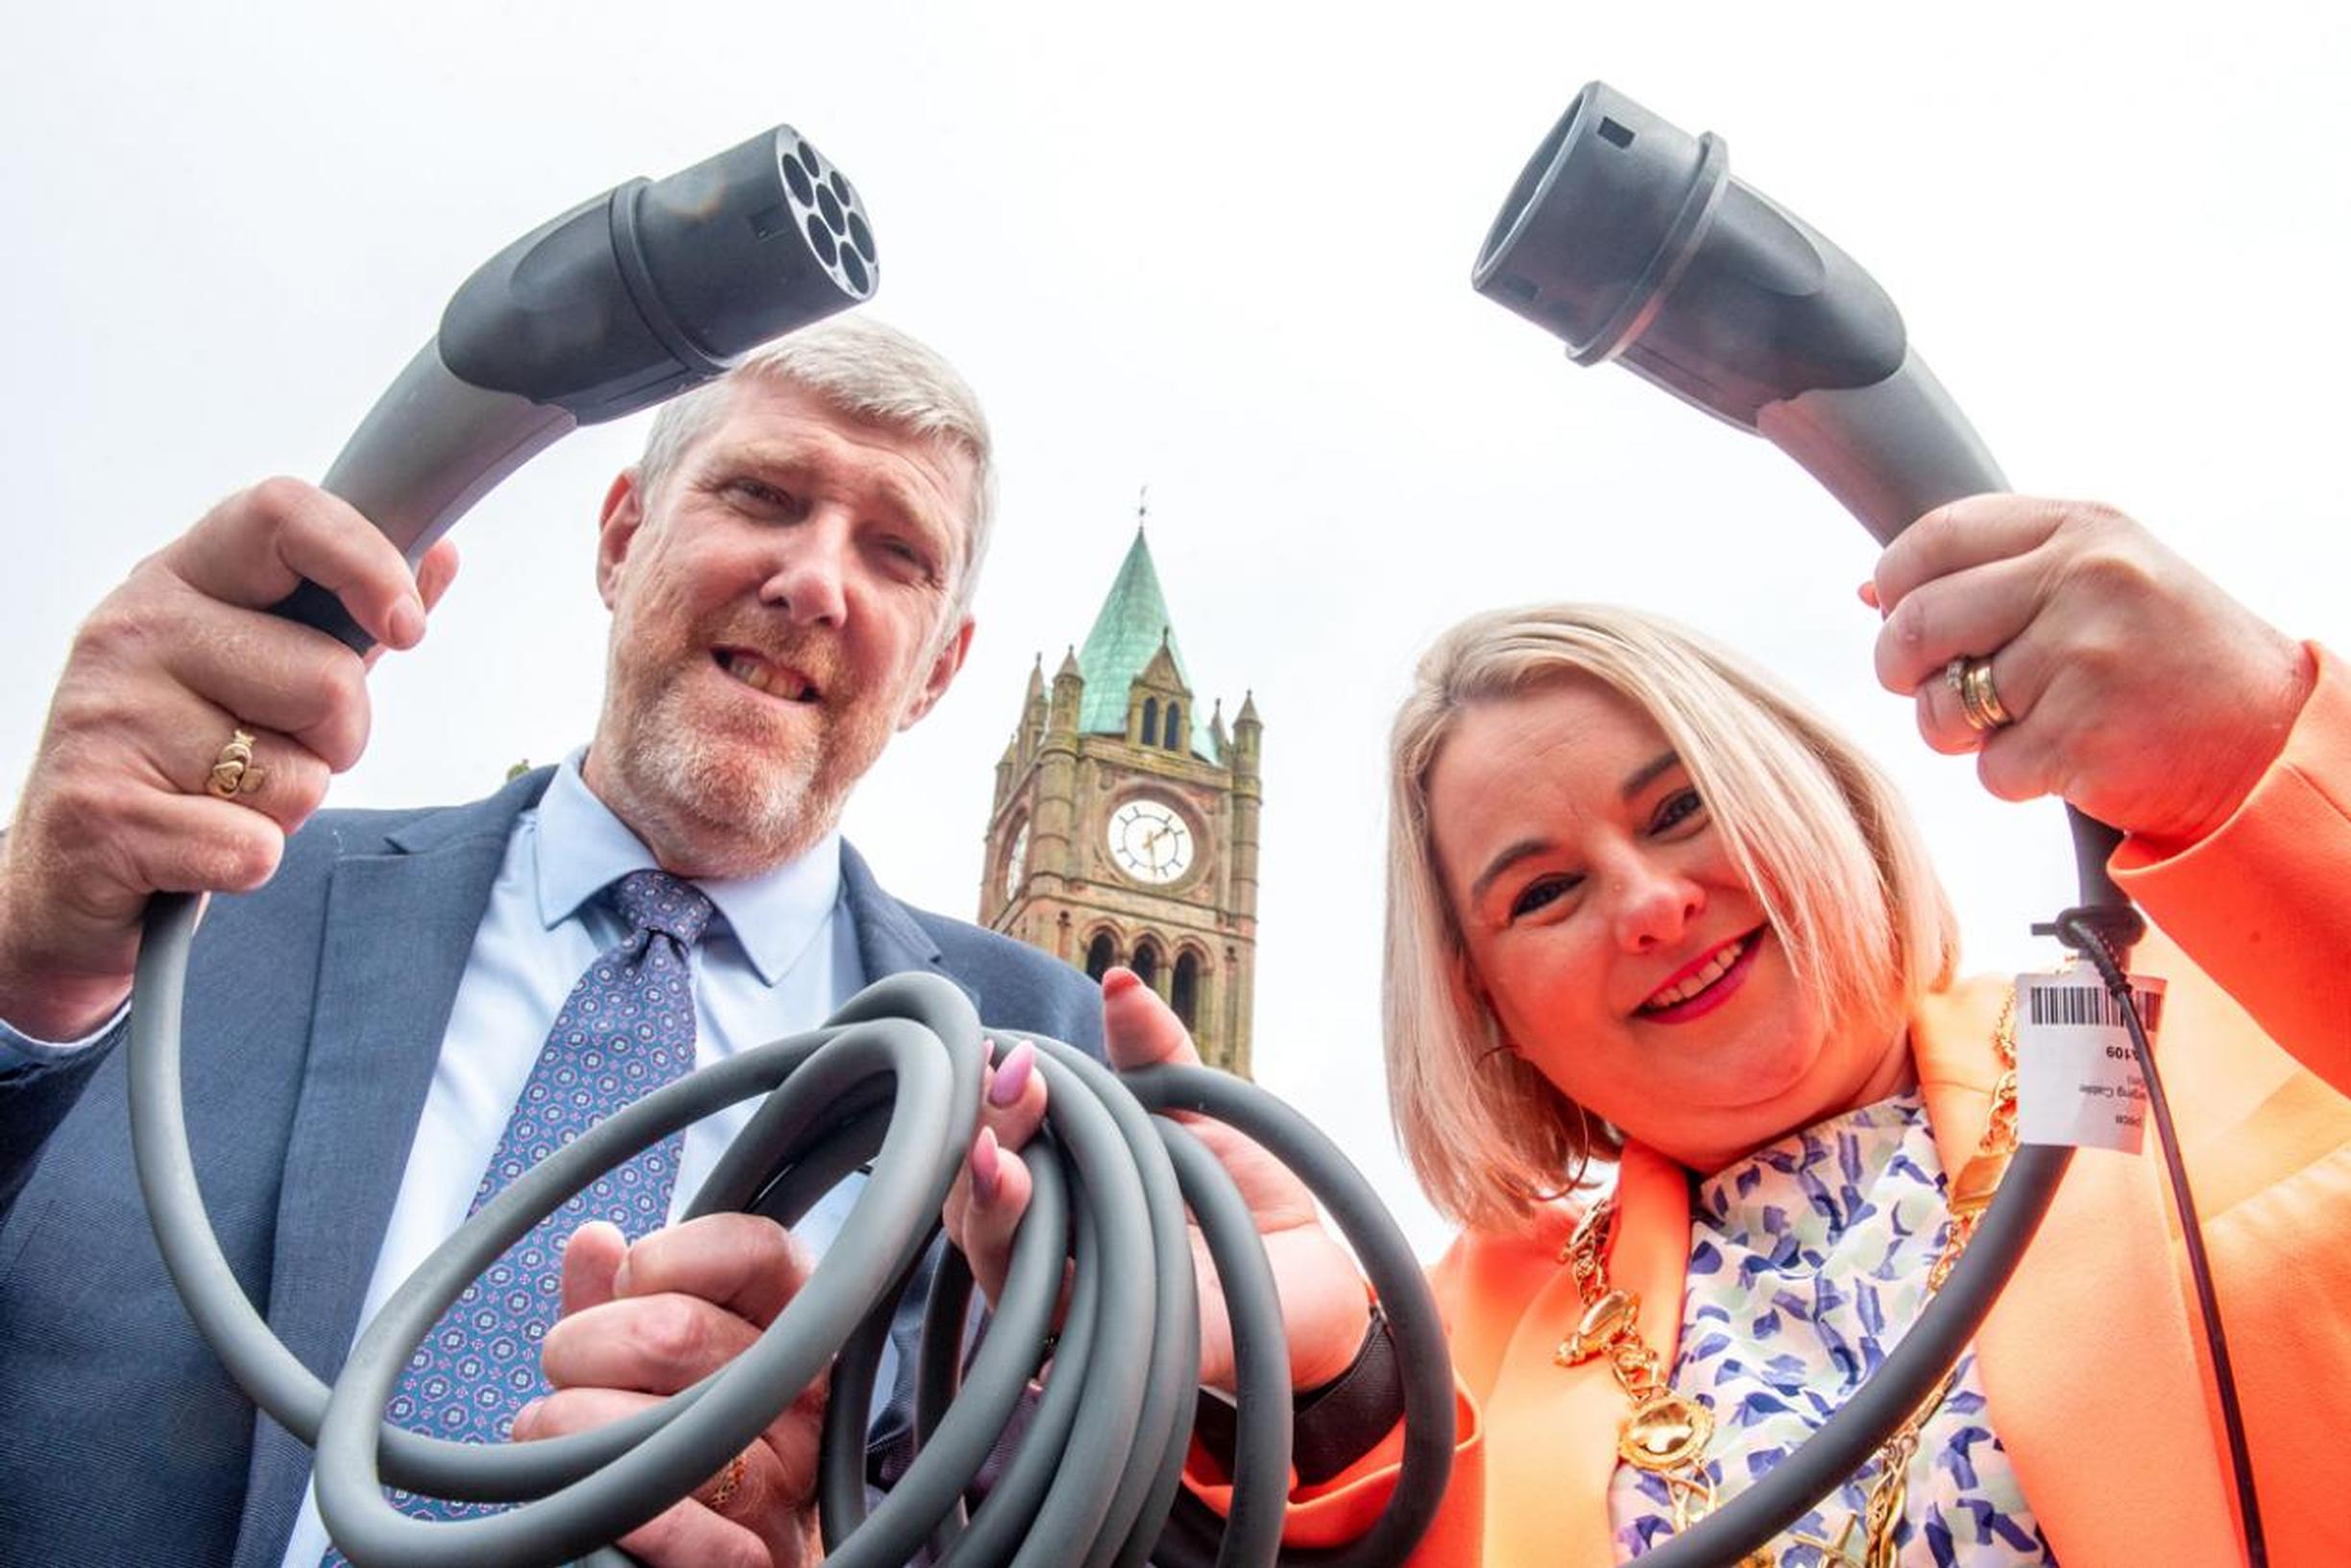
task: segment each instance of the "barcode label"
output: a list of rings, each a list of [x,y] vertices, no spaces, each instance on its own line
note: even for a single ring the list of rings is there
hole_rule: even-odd
[[[2027,992],[2027,1022],[2036,1026],[2057,1025],[2127,1028],[2123,1009],[2116,997],[2102,986],[2028,987]],[[2159,1030],[2163,992],[2133,984],[2131,995],[2145,1031],[2152,1039]]]
[[[2138,1151],[2143,1142],[2146,1094],[2121,1002],[2093,976],[2075,971],[2058,975],[2022,975],[2017,979],[2018,1134],[2020,1143]],[[2161,1025],[2165,987],[2162,978],[2131,977],[2128,989],[2151,1043]]]

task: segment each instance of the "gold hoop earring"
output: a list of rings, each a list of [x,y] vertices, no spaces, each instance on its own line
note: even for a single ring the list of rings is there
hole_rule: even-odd
[[[1481,1031],[1485,1037],[1485,1044],[1476,1056],[1476,1065],[1482,1066],[1496,1056],[1507,1055],[1515,1058],[1517,1053],[1514,1045],[1502,1036],[1498,1023],[1490,1009],[1481,1002],[1478,1006]]]

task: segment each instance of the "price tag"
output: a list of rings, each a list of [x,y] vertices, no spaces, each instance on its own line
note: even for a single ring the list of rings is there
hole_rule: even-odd
[[[2017,979],[2018,1135],[2020,1144],[2108,1148],[2136,1153],[2141,1148],[2145,1126],[2146,1093],[2120,1003],[2091,970],[2055,975],[2024,974]],[[2156,1039],[2166,984],[2160,977],[2132,976],[2129,984],[2150,1043]]]

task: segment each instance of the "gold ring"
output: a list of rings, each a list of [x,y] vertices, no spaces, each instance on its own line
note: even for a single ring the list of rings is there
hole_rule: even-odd
[[[254,736],[239,727],[222,747],[213,761],[205,787],[209,794],[225,800],[252,794],[260,788],[266,778],[266,771],[254,762]]]
[[[1952,660],[1946,667],[1946,682],[1960,698],[1963,718],[1971,729],[1978,733],[1991,733],[2015,722],[1999,698],[1993,680],[1990,658],[1963,657]]]
[[[721,1510],[739,1489],[747,1468],[747,1457],[745,1453],[738,1453],[721,1471],[706,1503],[706,1507],[715,1511]]]

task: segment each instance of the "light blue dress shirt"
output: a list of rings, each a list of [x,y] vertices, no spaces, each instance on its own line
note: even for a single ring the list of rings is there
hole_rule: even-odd
[[[518,817],[461,980],[411,1152],[360,1317],[362,1325],[463,1218],[555,1017],[594,957],[626,934],[619,919],[594,896],[619,876],[657,865],[651,852],[585,786],[576,754],[558,770],[538,806]],[[841,904],[840,840],[836,832],[788,864],[754,878],[697,880],[718,912],[693,954],[699,1067],[816,1025],[865,983],[852,923]],[[671,1213],[674,1220],[756,1108],[756,1099],[711,1117],[688,1129]],[[0,1066],[12,1059],[52,1060],[101,1042],[120,1025],[118,1018],[79,1042],[35,1040],[0,1022]],[[284,1559],[286,1568],[317,1568],[327,1543],[313,1496],[306,1495]],[[817,1251],[834,1237],[860,1184],[852,1180],[805,1218],[796,1232]],[[886,1365],[876,1396],[892,1387]]]

